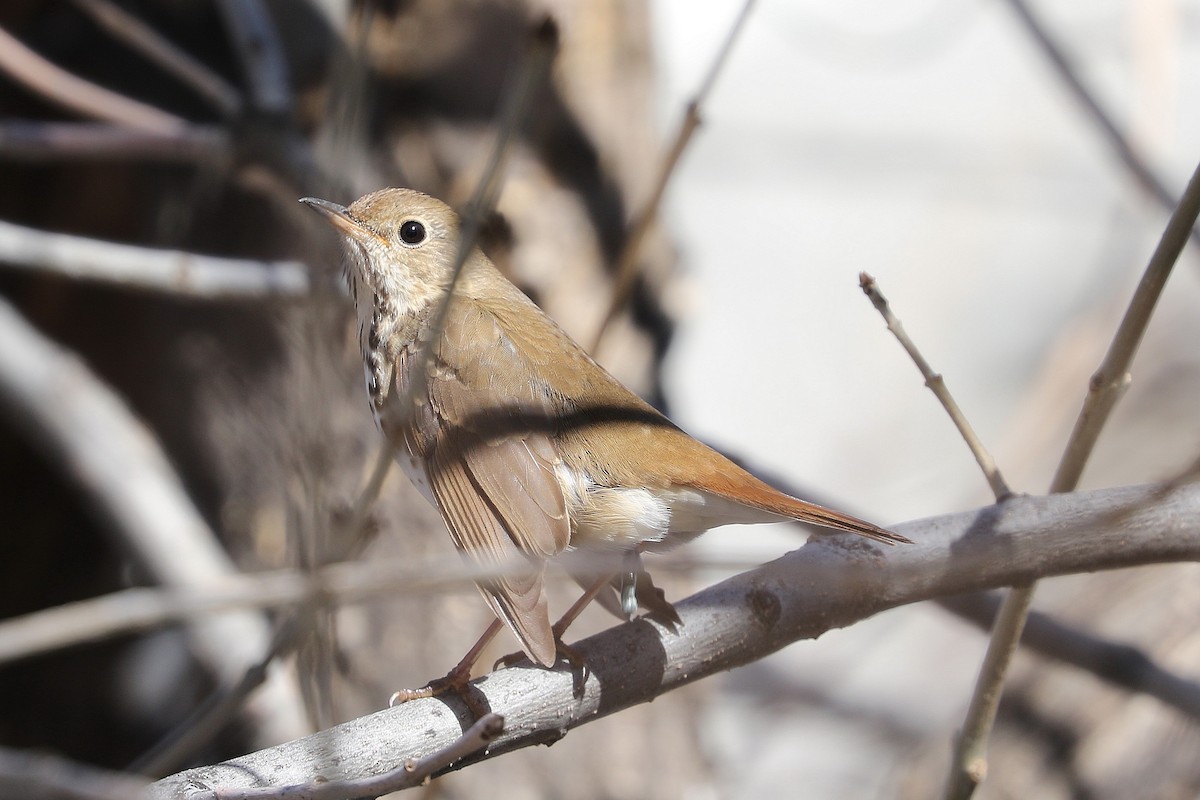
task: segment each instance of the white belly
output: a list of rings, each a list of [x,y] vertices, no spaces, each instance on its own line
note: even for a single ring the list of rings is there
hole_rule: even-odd
[[[573,525],[572,546],[578,548],[661,551],[683,543],[711,528],[727,524],[781,521],[782,517],[755,509],[702,491],[682,487],[663,490],[599,487],[561,463],[555,471],[566,495]]]

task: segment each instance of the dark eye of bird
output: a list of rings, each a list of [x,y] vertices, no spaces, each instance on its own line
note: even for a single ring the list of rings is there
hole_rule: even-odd
[[[409,220],[402,223],[399,232],[400,237],[403,242],[410,245],[415,245],[421,243],[426,237],[426,231],[423,224],[414,220]]]

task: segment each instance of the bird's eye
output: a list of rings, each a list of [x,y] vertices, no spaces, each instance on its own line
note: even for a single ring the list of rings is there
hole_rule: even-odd
[[[423,224],[415,220],[407,220],[400,226],[399,233],[400,238],[405,244],[412,245],[417,245],[424,241],[426,237],[426,230]]]

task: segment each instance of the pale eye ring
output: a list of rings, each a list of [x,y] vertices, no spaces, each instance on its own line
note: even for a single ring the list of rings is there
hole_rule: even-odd
[[[399,237],[404,244],[411,246],[420,245],[426,238],[426,230],[424,225],[420,222],[416,220],[407,220],[400,225],[399,232]]]

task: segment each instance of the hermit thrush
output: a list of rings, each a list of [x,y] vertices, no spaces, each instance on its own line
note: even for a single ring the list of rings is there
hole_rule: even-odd
[[[456,546],[484,568],[504,566],[507,570],[478,584],[493,612],[516,634],[527,656],[545,667],[555,664],[557,645],[542,590],[546,562],[568,550],[596,554],[616,572],[642,552],[665,550],[719,525],[796,520],[858,534],[886,543],[907,542],[905,538],[864,521],[795,498],[778,491],[687,434],[612,377],[476,249],[469,254],[439,327],[438,311],[451,281],[460,235],[460,218],[444,203],[410,189],[387,189],[363,196],[348,208],[324,200],[304,198],[345,236],[350,257],[346,276],[355,302],[371,406],[385,436],[397,447],[397,460],[441,514]],[[646,606],[649,595],[640,592],[623,597],[626,612],[632,614],[631,596]],[[431,359],[421,354],[432,339]],[[529,565],[514,573],[513,562]]]

